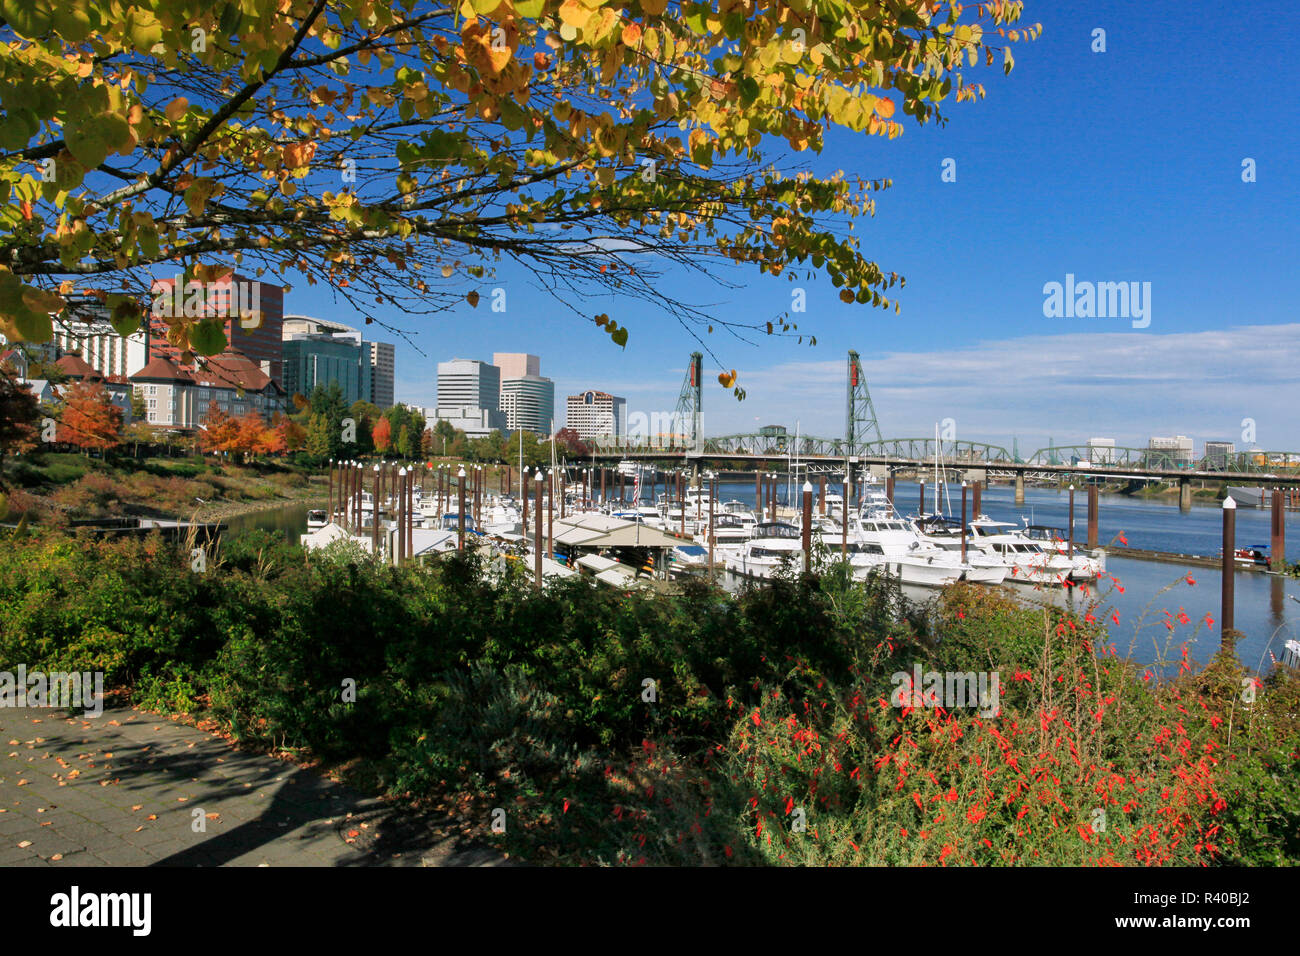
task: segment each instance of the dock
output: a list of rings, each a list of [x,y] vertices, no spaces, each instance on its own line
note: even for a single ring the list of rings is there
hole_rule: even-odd
[[[1109,556],[1166,563],[1179,564],[1218,569],[1222,568],[1222,557],[1217,555],[1211,556],[1171,552],[1119,546],[1109,546],[1105,550]],[[1268,573],[1271,569],[1265,564],[1257,564],[1238,561],[1236,567],[1238,571]]]

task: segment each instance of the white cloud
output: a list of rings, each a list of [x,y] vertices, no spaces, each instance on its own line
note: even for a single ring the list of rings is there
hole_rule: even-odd
[[[1013,434],[1019,437],[1022,452],[1054,440],[1057,445],[1082,444],[1091,436],[1113,437],[1121,444],[1144,445],[1151,435],[1185,434],[1201,443],[1209,437],[1240,442],[1241,419],[1255,419],[1259,445],[1275,450],[1300,449],[1300,433],[1292,413],[1300,397],[1295,372],[1300,363],[1300,323],[1157,335],[1128,332],[1085,332],[984,341],[968,347],[862,356],[864,371],[885,438],[931,435],[935,422],[955,418],[958,437],[1009,445]],[[756,424],[781,423],[793,430],[797,418],[804,433],[831,437],[844,432],[846,359],[794,363],[741,373],[748,400],[739,404],[713,390],[706,392],[705,430],[710,435],[752,430]]]

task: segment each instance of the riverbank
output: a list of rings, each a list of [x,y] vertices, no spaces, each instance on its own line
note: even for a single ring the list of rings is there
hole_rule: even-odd
[[[216,502],[203,506],[191,515],[181,517],[184,519],[194,517],[201,522],[215,522],[223,519],[276,510],[290,506],[325,506],[328,501],[328,493],[322,488],[306,489],[309,493],[299,496],[292,496],[271,500]]]
[[[213,719],[247,747],[293,753],[343,767],[364,788],[457,808],[484,843],[532,862],[569,864],[928,865],[1274,865],[1300,862],[1300,682],[1287,671],[1269,677],[1243,718],[1241,666],[1228,654],[1167,678],[1113,652],[1104,617],[1066,609],[1022,607],[997,592],[956,586],[922,613],[911,613],[889,581],[856,582],[833,569],[728,596],[699,585],[674,594],[621,593],[572,578],[537,591],[520,577],[489,584],[477,559],[452,555],[431,566],[388,567],[352,556],[234,537],[203,573],[195,573],[184,552],[152,542],[80,540],[42,534],[10,542],[0,569],[0,658],[45,671],[103,671],[106,686],[128,687],[137,706]],[[946,688],[944,675],[986,679],[937,709],[916,695]],[[1085,827],[1100,807],[1107,827]],[[1039,766],[1080,769],[1040,775]]]
[[[315,469],[280,460],[239,464],[201,457],[149,459],[112,458],[102,459],[78,455],[38,452],[7,462],[2,480],[6,490],[4,505],[10,522],[26,516],[29,525],[59,525],[70,519],[120,517],[189,520],[196,516],[205,522],[265,509],[326,501],[326,476]]]

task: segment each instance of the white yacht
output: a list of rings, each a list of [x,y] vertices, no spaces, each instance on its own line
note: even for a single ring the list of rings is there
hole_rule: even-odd
[[[1067,529],[1038,525],[1029,525],[1024,530],[1025,536],[1041,545],[1045,551],[1055,552],[1071,561],[1072,565],[1070,576],[1071,580],[1080,581],[1095,581],[1105,570],[1105,552],[1099,549],[1094,552],[1089,552],[1075,543],[1072,556],[1070,552],[1069,537]]]
[[[969,524],[970,544],[986,554],[1003,557],[1012,567],[1008,580],[1032,584],[1061,585],[1069,578],[1073,570],[1073,563],[1066,555],[1044,549],[1039,542],[1030,539],[1013,523],[995,521],[983,514]]]
[[[771,578],[774,572],[784,564],[788,564],[795,569],[801,568],[803,559],[801,530],[794,525],[782,522],[764,522],[757,525],[754,535],[741,546],[727,550],[725,561],[726,569],[737,574],[762,579]]]
[[[936,514],[922,518],[914,519],[912,523],[915,532],[923,543],[942,549],[960,560],[962,547],[960,522]],[[1001,584],[1010,573],[1012,564],[1001,555],[990,554],[973,546],[969,542],[966,551],[966,563],[970,566],[963,577],[967,582],[990,584]]]
[[[909,524],[901,518],[878,516],[857,519],[851,526],[859,543],[878,547],[886,562],[889,572],[899,576],[902,583],[931,587],[941,587],[957,582],[971,567],[945,550],[922,543]]]
[[[744,516],[733,513],[715,514],[713,526],[714,548],[740,547],[754,536],[756,524],[751,514],[747,523]],[[704,544],[708,544],[708,530],[707,525],[702,533],[696,537]]]

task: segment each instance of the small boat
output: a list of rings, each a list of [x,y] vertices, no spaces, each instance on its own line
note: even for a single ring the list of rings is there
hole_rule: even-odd
[[[308,532],[317,531],[324,528],[328,522],[327,517],[327,511],[324,509],[312,509],[307,511],[307,521],[306,526]]]
[[[1234,549],[1234,559],[1237,564],[1242,565],[1271,567],[1270,545],[1257,544]],[[1222,557],[1222,548],[1218,553],[1220,560]]]

